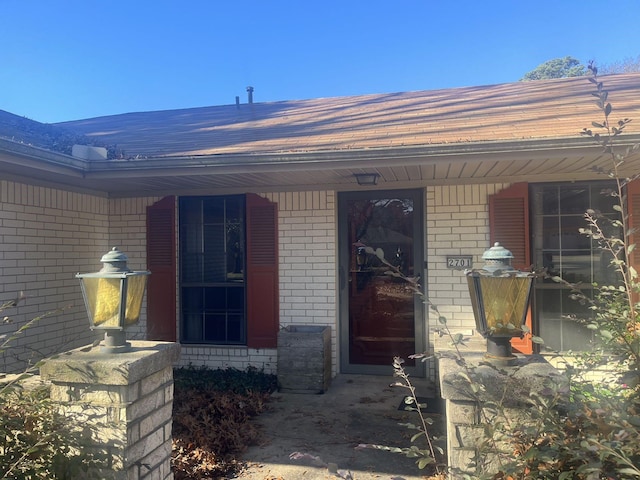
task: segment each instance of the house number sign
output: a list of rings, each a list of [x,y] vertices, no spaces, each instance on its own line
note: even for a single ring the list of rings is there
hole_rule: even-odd
[[[446,256],[446,264],[447,268],[452,269],[460,270],[467,269],[472,267],[472,256],[463,255],[459,256]]]

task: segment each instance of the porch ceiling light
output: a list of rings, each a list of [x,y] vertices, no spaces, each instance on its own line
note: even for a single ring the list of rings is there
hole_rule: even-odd
[[[477,329],[481,335],[487,339],[487,352],[485,358],[500,365],[512,365],[517,358],[513,355],[510,341],[514,337],[522,337],[524,333],[523,326],[526,320],[532,289],[534,273],[518,271],[511,266],[512,253],[496,242],[493,247],[485,251],[482,257],[486,264],[480,269],[466,272],[467,280]]]
[[[105,330],[105,335],[101,350],[106,353],[120,353],[130,350],[130,343],[126,342],[124,329],[128,326],[136,324],[139,320],[147,278],[150,272],[146,271],[131,271],[127,266],[128,257],[116,247],[101,258],[104,267],[98,272],[75,275],[80,281],[84,300],[92,330]]]
[[[377,181],[380,176],[378,173],[357,173],[353,174],[359,186],[373,186],[377,185]]]

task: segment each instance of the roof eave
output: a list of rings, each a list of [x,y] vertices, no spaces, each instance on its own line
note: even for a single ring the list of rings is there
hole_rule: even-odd
[[[244,154],[221,154],[197,156],[180,156],[125,160],[104,160],[87,162],[87,177],[115,177],[139,173],[161,175],[192,174],[196,171],[206,174],[216,173],[227,174],[252,172],[288,170],[321,170],[325,168],[353,168],[383,166],[391,161],[406,165],[415,165],[435,162],[447,159],[464,158],[467,162],[470,157],[480,160],[490,157],[514,157],[525,155],[530,158],[537,157],[548,157],[551,152],[558,152],[565,156],[578,156],[596,152],[601,147],[588,138],[578,136],[566,138],[536,139],[511,141],[499,141],[378,148],[316,151],[312,152],[271,152]],[[640,133],[618,137],[617,146],[622,147],[640,142]]]
[[[27,167],[36,168],[53,172],[82,173],[88,169],[88,162],[85,160],[31,145],[2,138],[0,138],[0,150],[1,160],[6,163],[13,163]]]

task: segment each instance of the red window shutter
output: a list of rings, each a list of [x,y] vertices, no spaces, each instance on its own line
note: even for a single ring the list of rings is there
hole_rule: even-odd
[[[247,269],[247,345],[252,348],[276,348],[279,324],[278,251],[277,205],[264,198],[254,194],[248,194],[246,199]]]
[[[640,179],[635,179],[627,184],[626,191],[627,201],[628,227],[632,232],[628,240],[629,245],[632,244],[636,244],[634,249],[629,257],[629,265],[633,267],[637,272],[640,272]],[[636,293],[634,300],[638,301],[637,295]]]
[[[496,241],[515,255],[512,263],[515,269],[530,269],[531,261],[529,234],[528,184],[523,182],[514,184],[507,188],[489,197],[490,242],[492,246]]]
[[[161,341],[176,341],[176,253],[175,236],[176,200],[174,196],[167,196],[147,208],[147,268],[152,272],[148,279],[147,292],[147,339]]]
[[[503,190],[489,197],[489,210],[490,236],[491,246],[497,241],[505,248],[512,252],[514,256],[512,263],[515,269],[528,270],[532,264],[531,259],[529,225],[528,183],[523,182],[514,184]],[[528,335],[521,339],[515,337],[512,341],[513,348],[522,353],[529,354],[533,353],[533,345]],[[529,309],[526,324],[531,330],[532,326],[531,309]]]

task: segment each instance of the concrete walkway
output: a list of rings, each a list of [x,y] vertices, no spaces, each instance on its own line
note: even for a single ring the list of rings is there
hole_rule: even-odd
[[[273,395],[268,410],[256,419],[264,428],[264,441],[262,445],[250,448],[243,456],[249,467],[237,478],[245,480],[274,480],[350,478],[354,480],[395,479],[417,480],[425,478],[429,470],[419,470],[414,460],[400,454],[370,449],[355,449],[357,445],[364,443],[403,447],[411,447],[411,436],[416,432],[398,424],[420,422],[416,412],[405,411],[398,409],[408,391],[403,388],[388,386],[396,381],[392,376],[340,375],[333,379],[329,390],[323,394],[299,394],[278,392]],[[419,397],[435,398],[434,386],[422,379],[413,379]],[[434,419],[433,431],[444,440],[442,416],[436,413],[428,415]],[[439,407],[439,400],[433,400],[429,406],[430,410]],[[297,451],[299,459],[290,458]],[[424,448],[424,443],[416,443],[420,448]]]

